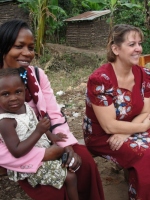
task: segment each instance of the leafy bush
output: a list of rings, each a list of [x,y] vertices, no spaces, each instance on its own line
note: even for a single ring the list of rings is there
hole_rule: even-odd
[[[145,18],[145,12],[143,8],[138,8],[130,9],[124,6],[121,6],[117,8],[117,9],[114,13],[114,24],[128,24],[133,25],[140,28],[143,31],[145,40],[143,44],[143,54],[149,54],[150,52],[150,30],[146,27]]]

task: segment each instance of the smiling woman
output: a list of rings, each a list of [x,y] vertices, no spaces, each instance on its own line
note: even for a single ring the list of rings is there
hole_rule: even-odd
[[[111,160],[129,171],[129,199],[133,199],[137,200],[142,199],[150,199],[150,194],[149,190],[150,186],[150,178],[149,174],[150,164],[150,115],[149,117],[150,109],[150,73],[149,69],[138,66],[140,56],[142,52],[142,48],[141,44],[143,40],[143,32],[138,28],[130,25],[120,24],[113,27],[108,38],[107,55],[108,63],[106,63],[101,66],[90,75],[87,85],[86,104],[86,112],[83,125],[84,137],[87,148],[96,156],[102,156]]]
[[[68,158],[62,167],[67,167],[70,172],[76,174],[77,178],[77,184],[79,199],[82,200],[102,200],[104,199],[102,186],[97,167],[92,157],[85,146],[79,145],[76,139],[71,132],[65,118],[62,114],[54,96],[49,80],[43,70],[39,68],[40,85],[36,78],[35,71],[33,66],[29,66],[34,56],[34,38],[27,24],[20,20],[12,20],[1,25],[0,30],[0,68],[17,68],[22,67],[27,70],[27,84],[25,94],[25,100],[34,110],[38,119],[42,119],[45,115],[48,116],[53,127],[52,133],[55,134],[61,133],[67,135],[66,140],[57,142],[57,145],[62,148],[64,152],[68,153]],[[25,154],[16,158],[9,152],[7,146],[0,139],[0,165],[8,169],[20,172],[31,173],[35,173],[42,164],[43,162],[47,161],[51,154],[51,160],[57,160],[60,156],[58,150],[54,149],[50,152],[47,148],[40,148],[34,147],[34,143]],[[67,186],[65,183],[59,190],[49,185],[39,185],[34,188],[30,186],[26,179],[18,182],[30,197],[36,200],[41,200],[44,196],[44,200],[51,200],[55,199],[68,200],[69,198],[67,192]],[[75,200],[75,195],[73,195],[73,196]]]
[[[30,150],[32,149],[34,142],[36,146],[41,147],[45,147],[51,151],[55,152],[57,148],[57,153],[61,156],[64,150],[63,148],[55,145],[50,145],[48,138],[52,141],[61,141],[68,138],[63,135],[62,133],[60,139],[58,135],[54,135],[49,132],[50,126],[50,121],[47,117],[41,119],[39,123],[31,107],[25,102],[25,84],[27,84],[26,77],[26,71],[22,68],[6,68],[0,70],[0,139],[5,143],[9,150],[12,155],[17,158],[26,154]],[[60,189],[65,182],[68,195],[70,200],[78,200],[76,173],[71,173],[66,167],[62,167],[62,163],[61,160],[51,160],[52,158],[51,153],[48,162],[43,162],[36,173],[20,173],[12,170],[8,170],[8,175],[10,179],[14,181],[27,179],[31,186],[35,187],[39,184],[46,185],[50,185],[58,189]],[[67,160],[67,157],[64,162],[64,164]],[[23,69],[25,72],[22,73]],[[75,162],[73,160],[72,164]]]
[[[28,24],[22,24],[23,28],[22,28],[19,26],[14,26],[10,24],[9,23],[10,29],[8,35],[4,34],[3,34],[5,30],[2,29],[0,33],[0,37],[1,47],[4,47],[2,48],[1,49],[0,60],[0,64],[1,68],[13,67],[18,67],[22,66],[27,68],[34,57],[35,53],[34,52],[34,39],[32,33],[27,25]],[[11,38],[8,37],[9,34],[12,34],[13,31],[13,37]],[[2,55],[5,55],[3,59],[2,56]],[[7,41],[7,44],[5,44],[5,41]]]

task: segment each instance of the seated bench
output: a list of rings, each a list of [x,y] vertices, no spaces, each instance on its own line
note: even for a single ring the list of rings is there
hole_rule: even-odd
[[[147,63],[150,63],[150,54],[145,54],[147,55],[141,55],[139,61],[139,66],[143,66],[142,67],[146,66]]]

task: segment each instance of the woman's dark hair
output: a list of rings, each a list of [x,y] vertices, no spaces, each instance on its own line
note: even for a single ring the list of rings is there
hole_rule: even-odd
[[[3,66],[3,58],[10,50],[14,44],[16,40],[20,30],[23,28],[25,29],[29,29],[30,31],[30,29],[27,23],[24,21],[17,19],[13,19],[15,20],[11,20],[4,23],[0,26],[0,68],[4,67]]]
[[[118,46],[122,46],[121,45],[125,40],[125,38],[126,34],[132,31],[136,33],[138,33],[141,38],[142,42],[144,38],[142,31],[137,27],[131,25],[123,24],[118,24],[120,25],[115,25],[110,32],[108,39],[107,48],[107,60],[110,62],[114,62],[116,60],[116,56],[113,52],[112,49],[112,45],[115,44]]]

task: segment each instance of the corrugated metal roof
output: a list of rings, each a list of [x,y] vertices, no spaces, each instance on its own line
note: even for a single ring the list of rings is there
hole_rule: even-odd
[[[85,12],[81,14],[74,17],[69,18],[64,20],[64,21],[68,21],[66,22],[71,21],[81,21],[88,20],[92,20],[99,17],[110,13],[110,10],[104,10],[102,11],[91,11]]]

